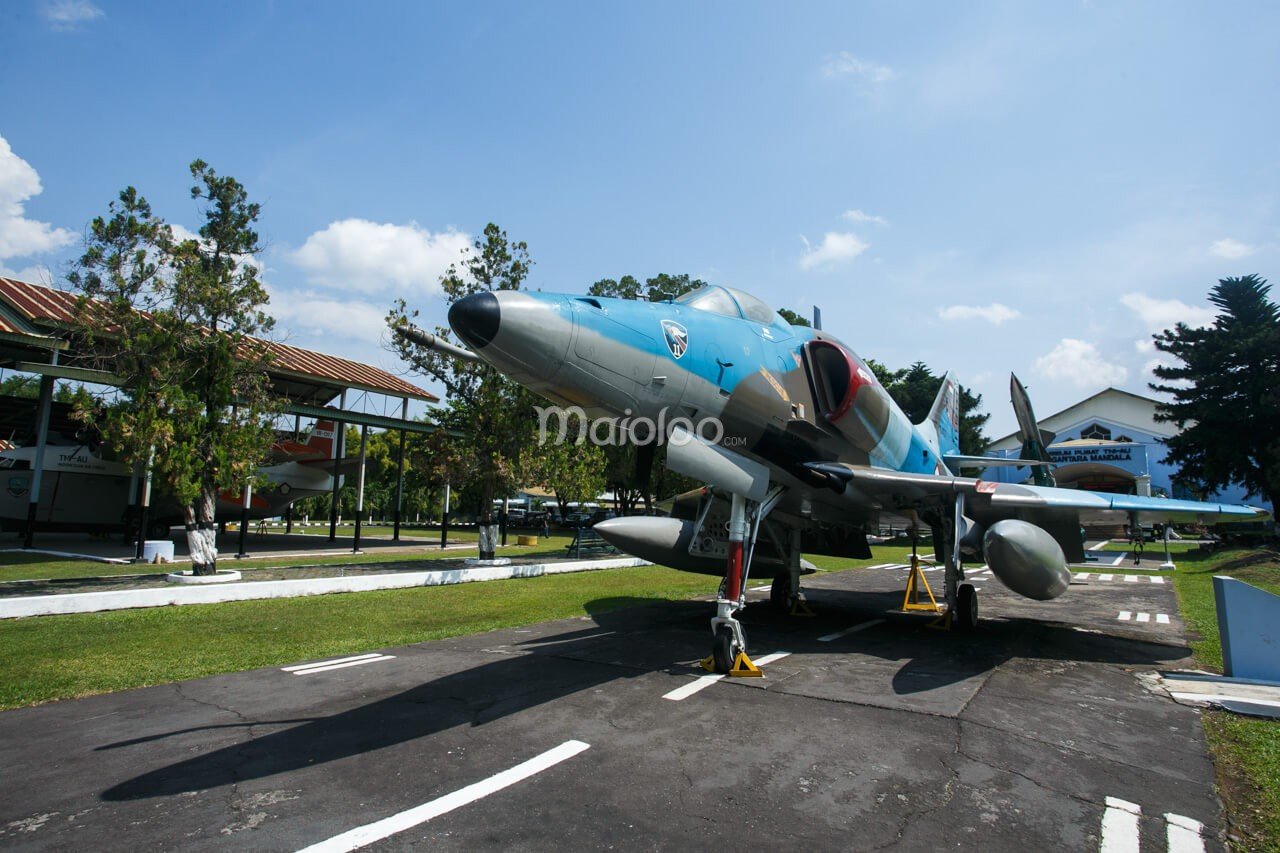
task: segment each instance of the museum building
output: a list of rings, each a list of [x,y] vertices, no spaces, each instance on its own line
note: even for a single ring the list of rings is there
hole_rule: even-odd
[[[1176,425],[1156,421],[1157,400],[1114,388],[1108,388],[1039,421],[1039,428],[1055,435],[1047,449],[1056,467],[1054,475],[1059,486],[1107,492],[1199,499],[1178,482],[1178,467],[1162,462],[1168,450],[1160,441],[1177,433]],[[1022,444],[1016,432],[990,443],[986,455],[1017,459]],[[1030,469],[1026,467],[987,468],[983,478],[1004,482],[1022,483],[1030,480]],[[1248,495],[1243,487],[1233,486],[1203,498],[1228,503],[1261,505],[1261,498]]]

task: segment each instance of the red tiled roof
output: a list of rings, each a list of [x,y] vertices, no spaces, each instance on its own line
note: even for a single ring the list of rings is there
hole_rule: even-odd
[[[435,395],[381,369],[354,361],[276,342],[264,341],[273,358],[272,367],[324,383],[373,391],[395,397],[406,397],[433,402],[439,400]],[[77,299],[75,294],[12,279],[0,277],[0,298],[20,316],[34,324],[62,329],[74,321]],[[4,319],[0,315],[0,331],[9,331]]]

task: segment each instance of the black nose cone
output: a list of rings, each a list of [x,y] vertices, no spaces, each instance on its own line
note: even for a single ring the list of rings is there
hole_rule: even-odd
[[[500,320],[500,306],[497,298],[492,292],[483,292],[468,296],[455,303],[448,312],[448,320],[454,331],[473,349],[480,349],[489,344],[497,334]]]

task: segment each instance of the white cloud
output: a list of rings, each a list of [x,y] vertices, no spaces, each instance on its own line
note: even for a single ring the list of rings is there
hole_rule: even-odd
[[[999,303],[993,303],[987,306],[977,306],[957,305],[949,306],[939,309],[938,314],[941,319],[948,321],[958,321],[974,319],[980,319],[998,325],[1021,316],[1019,311]]]
[[[77,29],[81,26],[99,18],[105,17],[104,11],[89,0],[51,0],[44,4],[41,11],[45,18],[53,29],[61,31],[68,31]]]
[[[323,338],[342,338],[362,341],[377,345],[386,329],[385,319],[387,306],[377,306],[361,300],[340,300],[306,291],[289,291],[272,289],[269,311],[277,321],[277,329],[294,336],[299,335]]]
[[[435,292],[438,288],[438,279],[450,264],[458,261],[471,242],[469,234],[452,230],[433,233],[412,222],[406,225],[373,222],[361,219],[347,219],[331,223],[327,228],[311,234],[300,248],[291,254],[291,260],[304,269],[312,282],[326,286],[360,290],[371,293],[413,287],[421,291]]]
[[[855,223],[871,223],[881,225],[888,225],[887,220],[880,216],[869,214],[859,209],[855,209],[844,212],[843,217]]]
[[[68,230],[54,227],[47,223],[27,219],[24,214],[25,202],[43,191],[39,176],[31,165],[14,153],[6,140],[0,136],[0,259],[30,256],[65,247],[74,241],[74,235]]]
[[[1255,253],[1255,248],[1233,238],[1224,238],[1214,242],[1209,249],[1211,255],[1229,260],[1238,260]]]
[[[1192,306],[1175,299],[1161,299],[1150,297],[1142,293],[1127,293],[1120,298],[1122,303],[1136,313],[1146,328],[1153,332],[1173,328],[1179,321],[1191,327],[1209,326],[1214,321],[1215,313],[1211,308]]]
[[[871,246],[853,233],[827,232],[818,246],[813,246],[805,237],[801,237],[806,249],[800,261],[801,268],[807,270],[823,267],[830,267],[854,259]]]
[[[846,51],[842,51],[838,54],[827,58],[822,67],[823,75],[830,78],[845,77],[852,77],[864,82],[876,84],[887,82],[895,77],[895,72],[887,66],[861,59]]]
[[[47,266],[41,264],[31,265],[16,270],[8,268],[4,264],[0,264],[0,276],[30,283],[54,287],[53,274]]]
[[[1112,386],[1122,384],[1127,377],[1129,371],[1123,366],[1107,362],[1092,343],[1065,337],[1048,353],[1035,361],[1033,368],[1036,373],[1048,379],[1065,382],[1077,388],[1096,389],[1099,385]]]

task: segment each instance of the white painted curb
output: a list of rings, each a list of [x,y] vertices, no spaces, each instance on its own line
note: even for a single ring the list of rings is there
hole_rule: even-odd
[[[535,577],[554,574],[649,565],[647,561],[629,557],[599,560],[583,560],[548,563],[310,579],[231,583],[208,586],[198,585],[98,592],[19,597],[0,599],[0,619],[45,615],[54,615],[173,605],[203,604],[260,599],[297,597],[335,593],[456,584],[470,582]]]

